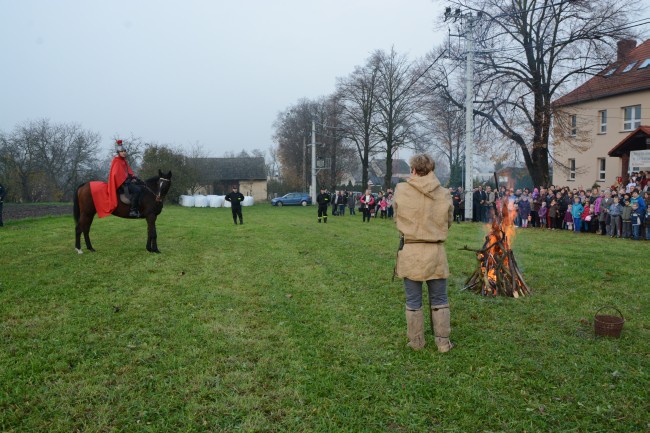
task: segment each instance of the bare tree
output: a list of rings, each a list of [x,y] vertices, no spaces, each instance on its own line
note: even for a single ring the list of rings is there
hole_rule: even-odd
[[[377,97],[378,66],[376,62],[377,58],[374,56],[369,58],[364,66],[355,68],[354,72],[349,76],[338,80],[337,89],[341,106],[341,126],[344,136],[354,144],[361,163],[363,189],[368,183],[368,170],[370,158],[376,151],[380,139],[376,132]]]
[[[554,98],[585,78],[602,71],[612,57],[616,40],[630,36],[639,22],[630,22],[628,16],[635,5],[615,0],[485,0],[478,2],[467,0],[451,0],[460,12],[470,12],[474,25],[474,37],[478,44],[475,79],[475,115],[519,148],[535,185],[548,185],[550,181],[549,170],[549,144]],[[449,91],[447,97],[458,107],[464,107],[464,103]]]
[[[251,152],[251,157],[258,158],[266,158],[266,155],[264,151],[260,149],[253,149]]]
[[[326,120],[322,126],[320,138],[321,148],[321,153],[329,158],[329,166],[325,167],[324,177],[327,178],[327,182],[332,190],[336,189],[337,185],[341,184],[343,174],[347,171],[352,172],[355,166],[352,160],[354,159],[354,153],[349,143],[345,140],[346,134],[346,130],[342,124],[341,116],[343,109],[340,99],[340,94],[335,94],[325,99],[321,105],[322,112],[320,117]]]
[[[1,137],[0,156],[0,162],[2,166],[2,172],[6,182],[15,191],[20,191],[17,195],[20,200],[29,200],[33,196],[32,191],[32,181],[37,175],[38,160],[36,159],[33,143],[35,141],[30,139],[30,129],[28,124],[24,124],[15,127],[13,131],[8,133],[3,133]]]
[[[273,125],[275,129],[274,140],[277,145],[277,150],[276,154],[278,163],[280,176],[286,184],[295,189],[305,190],[309,182],[308,175],[311,169],[311,159],[307,158],[306,145],[311,129],[311,123],[317,111],[316,103],[302,98],[297,104],[280,113]]]
[[[450,171],[449,176],[450,185],[462,185],[462,179],[465,145],[465,113],[459,108],[455,106],[442,94],[437,93],[432,95],[427,104],[423,106],[422,113],[425,120],[424,124],[431,139],[431,146],[434,154],[443,157]]]
[[[391,188],[393,154],[400,148],[405,146],[417,136],[416,123],[420,101],[420,94],[414,85],[421,76],[405,56],[398,54],[393,48],[388,54],[381,50],[374,53],[373,63],[377,65],[378,76],[377,97],[378,114],[376,125],[376,131],[382,141],[386,158],[386,170],[384,180],[384,188]]]
[[[279,176],[279,163],[277,153],[277,147],[270,146],[268,153],[268,157],[266,160],[267,172],[267,176],[271,179],[276,180]]]
[[[4,172],[13,179],[13,183],[19,185],[21,199],[29,201],[52,200],[69,200],[78,184],[97,172],[97,155],[99,143],[99,134],[84,130],[78,124],[54,124],[46,119],[30,121],[16,127],[11,133],[3,134],[0,142],[2,147],[0,159]]]
[[[278,144],[277,153],[280,169],[280,174],[285,183],[294,187],[305,189],[310,182],[311,172],[311,158],[308,154],[307,145],[311,143],[312,121],[315,126],[317,155],[330,161],[331,165],[318,172],[317,181],[320,185],[331,184],[336,184],[337,175],[340,179],[340,172],[337,168],[338,161],[345,147],[342,141],[343,136],[339,127],[340,122],[338,112],[339,106],[334,96],[312,100],[302,99],[294,106],[279,114],[274,125],[275,130],[274,141]]]

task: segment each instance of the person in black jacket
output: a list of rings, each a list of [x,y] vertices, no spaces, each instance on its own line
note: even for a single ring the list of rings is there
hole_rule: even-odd
[[[231,192],[225,196],[225,200],[231,203],[231,208],[233,219],[235,224],[237,224],[237,218],[239,218],[239,223],[243,224],[242,210],[241,207],[244,197],[238,190],[238,185],[233,185]]]
[[[472,222],[479,222],[481,213],[480,212],[481,207],[482,203],[481,204],[482,199],[481,198],[482,186],[477,186],[479,187],[474,188],[472,195]]]
[[[3,185],[0,182],[0,227],[4,226],[3,225],[2,212],[3,214],[3,203],[6,193],[6,191]]]
[[[454,219],[458,224],[461,221],[465,221],[464,211],[465,207],[464,199],[464,192],[462,186],[459,186],[455,192],[453,193],[452,198],[454,209]]]
[[[326,192],[325,188],[321,188],[320,193],[317,197],[316,200],[318,204],[318,223],[321,223],[322,218],[326,224],[327,222],[327,207],[331,200],[330,194]]]

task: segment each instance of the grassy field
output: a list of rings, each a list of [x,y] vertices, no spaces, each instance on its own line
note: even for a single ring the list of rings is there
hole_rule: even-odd
[[[474,253],[459,250],[465,245],[477,249],[483,244],[483,227],[475,224],[453,225],[447,247],[452,274],[449,283],[454,351],[439,355],[427,329],[428,347],[417,353],[407,348],[402,284],[391,280],[397,237],[393,221],[361,222],[361,216],[330,217],[329,224],[316,224],[316,207],[275,208],[265,204],[244,209],[245,226],[234,226],[228,209],[201,209],[167,206],[158,220],[159,255],[145,252],[146,223],[112,218],[96,219],[90,234],[98,253],[75,254],[72,216],[13,221],[0,230],[0,430],[4,432],[460,432],[628,432],[649,430],[649,243],[562,232],[520,229],[514,242],[515,255],[534,294],[524,299],[490,299],[460,290],[476,264]],[[621,339],[593,337],[593,316],[601,306],[617,306],[627,321]]]

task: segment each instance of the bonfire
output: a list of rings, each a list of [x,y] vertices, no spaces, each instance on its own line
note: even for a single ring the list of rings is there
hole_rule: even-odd
[[[482,248],[476,252],[479,265],[467,281],[463,290],[468,289],[485,296],[507,296],[516,298],[529,294],[530,290],[525,282],[515,259],[511,246],[515,227],[513,223],[514,209],[509,208],[509,201],[504,197],[501,210],[496,212]],[[465,246],[465,250],[471,250]]]

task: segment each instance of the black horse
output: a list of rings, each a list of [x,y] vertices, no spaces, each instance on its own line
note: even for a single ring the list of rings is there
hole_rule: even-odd
[[[142,194],[139,205],[140,218],[146,218],[148,227],[148,234],[146,248],[149,252],[160,253],[157,244],[157,236],[155,224],[157,217],[162,212],[163,201],[171,186],[171,171],[164,175],[159,169],[159,176],[150,178],[144,182]],[[79,186],[74,197],[74,218],[76,223],[75,240],[75,248],[78,253],[82,254],[80,239],[81,234],[83,233],[87,249],[91,252],[95,251],[90,242],[89,233],[92,222],[97,211],[94,204],[89,181]],[[123,218],[134,218],[129,216],[130,206],[118,199],[118,206],[111,214]]]

